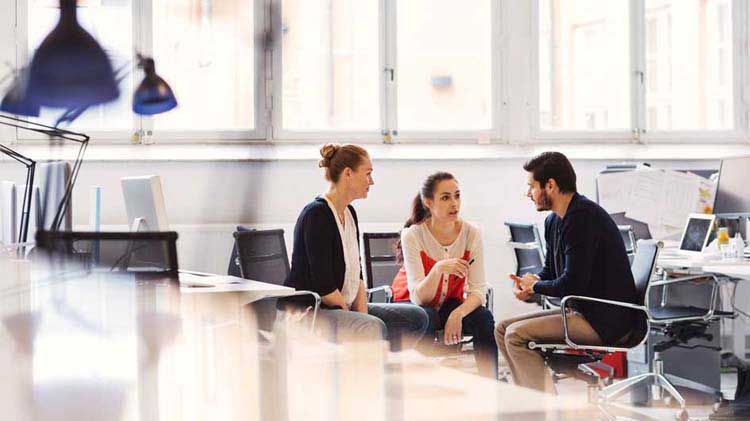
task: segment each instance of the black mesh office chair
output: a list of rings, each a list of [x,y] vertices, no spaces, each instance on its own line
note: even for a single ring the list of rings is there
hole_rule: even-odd
[[[237,246],[236,242],[233,242],[233,246],[228,265],[227,274],[231,276],[242,277],[240,267],[240,262],[237,250]],[[239,232],[254,231],[254,228],[248,227],[241,225],[237,225],[235,232]]]
[[[53,270],[74,270],[101,271],[149,275],[156,275],[162,277],[177,278],[178,268],[176,242],[178,236],[176,232],[110,232],[36,231],[36,254],[46,258]]]
[[[368,301],[371,302],[378,296],[383,295],[382,302],[392,302],[393,297],[391,286],[394,278],[400,269],[401,265],[397,263],[396,242],[401,238],[398,232],[387,232],[383,233],[363,233],[364,251],[365,270],[368,292]]]
[[[701,348],[712,350],[717,352],[721,351],[721,347],[692,341],[697,339],[709,343],[713,341],[713,334],[709,333],[711,325],[725,318],[733,318],[737,315],[732,311],[723,311],[718,308],[718,295],[719,281],[717,277],[712,275],[698,275],[673,278],[668,278],[651,282],[645,298],[645,305],[649,312],[649,318],[652,334],[649,340],[655,340],[652,353],[646,350],[646,358],[651,357],[651,368],[649,372],[625,380],[602,391],[602,399],[608,401],[612,400],[645,384],[651,386],[652,400],[662,400],[664,389],[681,407],[680,419],[687,419],[685,408],[685,399],[675,386],[703,393],[713,397],[717,402],[721,400],[721,391],[703,384],[671,374],[665,373],[662,353],[672,348],[696,349]],[[670,300],[670,290],[681,287],[693,287],[702,285],[710,287],[707,293],[700,293],[698,297],[690,297],[704,303],[675,303]]]
[[[516,273],[517,276],[522,276],[527,273],[537,273],[543,268],[545,256],[544,246],[536,225],[511,222],[505,222],[509,232],[509,236],[507,244],[513,249],[517,264]],[[546,298],[539,294],[534,294],[526,301],[532,303],[536,303],[546,308],[553,306],[559,306],[559,299],[551,298]]]
[[[241,276],[244,278],[279,285],[283,285],[290,271],[289,262],[284,237],[284,231],[280,229],[269,230],[238,231],[233,234],[235,239]],[[310,291],[299,290],[285,296],[311,296],[314,300],[314,305],[311,326],[314,326],[321,300],[317,293]],[[260,327],[267,331],[275,319],[275,312],[266,309],[258,314]],[[274,304],[267,307],[274,308],[278,297],[261,300]]]
[[[650,318],[646,304],[646,298],[651,280],[655,271],[657,258],[663,243],[650,240],[641,240],[631,269],[632,269],[639,300],[637,304],[627,303],[582,296],[566,296],[561,301],[561,312],[563,316],[564,341],[560,343],[540,343],[530,342],[528,345],[530,349],[538,350],[553,373],[553,378],[555,382],[565,378],[576,378],[586,381],[589,386],[589,398],[592,403],[597,403],[606,415],[605,404],[619,395],[609,397],[610,387],[618,387],[620,383],[608,387],[599,392],[602,380],[606,383],[611,380],[612,370],[601,363],[602,357],[614,352],[631,350],[644,342],[647,336]],[[621,343],[596,346],[574,343],[570,338],[567,330],[566,311],[571,303],[576,301],[589,301],[627,308],[643,313],[642,319],[632,327],[630,333]],[[606,372],[605,377],[600,374],[601,370]]]

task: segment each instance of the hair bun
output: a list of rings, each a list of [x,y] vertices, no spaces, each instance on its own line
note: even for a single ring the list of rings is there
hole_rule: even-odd
[[[341,147],[340,145],[334,144],[329,143],[324,145],[320,150],[320,154],[322,158],[319,162],[319,167],[329,167],[331,160],[336,153]]]

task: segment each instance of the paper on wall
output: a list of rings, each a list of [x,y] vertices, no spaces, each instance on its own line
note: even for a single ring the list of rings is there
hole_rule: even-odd
[[[689,214],[695,212],[704,213],[711,210],[716,188],[715,182],[691,173],[683,173],[675,171],[658,169],[643,169],[641,170],[600,175],[597,180],[600,205],[610,213],[625,212],[626,217],[646,223],[656,239],[681,231]]]
[[[632,193],[634,187],[637,180],[626,172],[613,173],[602,174],[597,178],[598,194],[599,204],[610,213],[616,213],[625,212],[629,207],[628,200]]]

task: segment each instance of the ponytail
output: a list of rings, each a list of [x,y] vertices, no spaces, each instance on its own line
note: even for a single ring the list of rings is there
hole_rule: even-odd
[[[413,200],[412,203],[410,216],[404,224],[404,228],[408,228],[413,225],[420,223],[430,216],[430,210],[425,206],[420,193],[418,193]],[[400,238],[394,245],[398,263],[402,264],[404,260]]]
[[[404,223],[404,228],[407,228],[413,225],[420,223],[430,216],[430,210],[425,206],[420,194],[417,194],[413,200],[411,208],[411,213],[409,219]]]

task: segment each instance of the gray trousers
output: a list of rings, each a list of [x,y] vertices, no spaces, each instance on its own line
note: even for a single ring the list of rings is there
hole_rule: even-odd
[[[422,337],[427,329],[429,322],[427,314],[421,307],[408,303],[370,303],[368,307],[368,314],[351,311],[324,309],[320,310],[317,323],[324,336],[333,341],[338,342],[361,340],[388,340],[392,351],[413,347]]]

